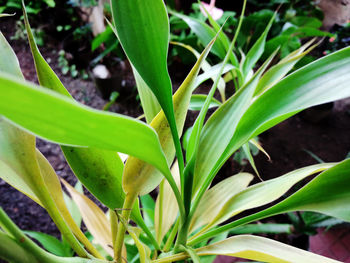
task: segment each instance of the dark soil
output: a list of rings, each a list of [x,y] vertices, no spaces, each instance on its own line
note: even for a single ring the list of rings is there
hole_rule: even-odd
[[[259,136],[262,145],[271,157],[271,162],[261,153],[255,158],[257,167],[261,174],[262,179],[265,180],[282,175],[297,168],[317,163],[307,150],[326,162],[342,161],[350,151],[350,100],[336,102],[328,117],[317,123],[304,119],[300,114],[287,120]],[[3,208],[21,229],[39,231],[59,236],[57,229],[44,210],[28,198],[2,181],[0,181],[0,204]],[[75,79],[61,74],[60,68],[57,67],[58,51],[56,50],[58,43],[51,40],[41,51],[44,57],[49,60],[50,64],[61,79],[64,84],[77,101],[100,110],[107,101],[100,98],[95,90],[94,83],[90,80]],[[13,25],[15,20],[9,18],[1,18],[0,29],[7,38],[18,57],[24,75],[27,80],[37,82],[32,59],[29,48],[26,42],[21,40],[10,40],[10,36],[14,33]],[[36,146],[48,159],[59,176],[74,184],[76,179],[64,159],[59,146],[39,139]],[[129,115],[135,117],[141,114],[139,102],[133,97],[123,99],[112,107],[112,111]],[[221,180],[242,170],[253,172],[249,165],[242,167],[231,158],[218,173],[217,180]],[[182,78],[178,72],[183,72],[183,68],[174,67],[171,72],[177,80]],[[192,114],[188,119],[193,120],[196,114]],[[191,121],[187,121],[185,125],[190,126]]]

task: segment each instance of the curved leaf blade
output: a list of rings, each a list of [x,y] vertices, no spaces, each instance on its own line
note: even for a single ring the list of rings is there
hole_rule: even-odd
[[[201,161],[201,166],[197,167],[197,172],[202,175],[211,175],[215,174],[228,158],[238,149],[250,139],[258,135],[262,132],[299,112],[300,110],[320,104],[348,97],[350,96],[350,89],[347,87],[350,80],[349,70],[350,72],[350,48],[346,48],[318,60],[291,74],[265,92],[254,101],[244,113],[236,127],[229,142],[219,158],[213,158],[216,162]],[[203,133],[202,144],[206,145],[205,133]],[[208,127],[215,114],[207,122]],[[224,103],[217,111],[225,105]],[[207,153],[204,150],[200,153]],[[332,89],[328,88],[332,85]]]
[[[194,191],[196,191],[200,188],[203,193],[210,184],[214,173],[209,173],[209,169],[214,166],[216,168],[215,164],[225,150],[234,133],[240,119],[249,107],[251,103],[256,86],[262,74],[270,63],[277,52],[277,49],[264,63],[248,82],[241,88],[232,97],[219,107],[209,119],[204,126],[198,142],[199,146],[198,147],[199,149],[194,172]],[[215,144],[215,148],[211,146]]]
[[[318,60],[294,72],[272,87],[256,99],[245,113],[238,125],[235,133],[218,163],[222,164],[236,150],[248,140],[288,118],[302,110],[313,106],[345,98],[350,97],[350,89],[347,87],[350,80],[349,70],[350,72],[350,46]]]
[[[203,94],[195,94],[191,96],[191,97],[189,109],[193,111],[200,111],[204,105],[205,101],[207,96]],[[221,102],[220,102],[214,98],[212,98],[209,107],[209,109],[221,106],[222,105]]]
[[[112,14],[118,38],[129,60],[138,73],[157,98],[169,122],[173,134],[174,140],[178,140],[176,132],[176,125],[175,121],[172,97],[172,86],[169,74],[167,68],[167,58],[170,30],[168,17],[163,0],[156,0],[151,3],[141,0],[130,1],[128,0],[112,0],[111,3]]]
[[[305,186],[289,197],[274,206],[259,213],[260,216],[264,215],[264,217],[272,215],[272,214],[281,213],[292,211],[312,211],[322,213],[345,221],[350,222],[350,159],[348,159],[320,174]]]
[[[281,243],[267,238],[249,235],[239,235],[227,239],[196,250],[199,256],[208,255],[223,255],[243,258],[258,261],[275,263],[280,262],[290,262],[292,258],[294,262],[302,262],[317,263],[321,262],[330,263],[340,262],[332,259],[331,259]]]
[[[231,217],[238,214],[243,211],[264,205],[276,200],[282,196],[294,185],[298,182],[307,177],[311,175],[325,170],[335,165],[336,164],[327,164],[323,164],[313,165],[296,170],[274,179],[259,183],[249,187],[231,198],[225,203],[220,211],[214,219],[210,222],[210,226],[216,225],[221,223]]]
[[[217,32],[212,28],[208,25],[206,23],[194,18],[171,11],[170,14],[171,14],[183,20],[191,29],[197,36],[204,46],[207,46],[214,37],[216,36]],[[226,54],[225,48],[222,42],[218,41],[219,42],[215,43],[212,49],[212,52],[220,58],[224,58]]]
[[[151,123],[155,116],[160,112],[161,108],[155,96],[139,74],[134,68],[133,72],[139,96],[140,96],[141,104],[145,115],[146,121],[147,123]]]
[[[244,77],[248,76],[249,71],[253,69],[257,61],[259,60],[265,49],[265,46],[267,35],[269,31],[276,16],[276,12],[274,14],[266,27],[266,28],[262,34],[252,47],[248,52],[245,58],[242,68],[242,72]]]
[[[169,169],[166,162],[156,134],[153,129],[141,122],[118,114],[114,114],[95,110],[82,105],[54,92],[13,78],[4,74],[0,74],[0,93],[3,98],[0,103],[0,113],[9,119],[28,130],[37,134],[42,137],[60,144],[69,145],[86,146],[126,153],[135,156],[148,162],[155,166],[164,173],[169,173]],[[63,122],[56,122],[51,120],[66,120]],[[114,138],[124,138],[117,140]],[[142,148],[138,147],[143,144]]]
[[[197,209],[192,218],[190,228],[190,232],[208,224],[220,213],[220,211],[229,200],[238,194],[246,188],[254,177],[250,174],[246,173],[241,173],[230,177],[222,181],[211,188],[204,194],[199,204]]]
[[[23,75],[20,68],[18,59],[17,59],[16,55],[7,41],[1,31],[0,33],[0,58],[1,56],[0,63],[0,72],[6,72],[13,75],[18,77],[24,79]]]
[[[64,95],[71,97],[69,93],[63,85],[57,76],[52,70],[41,54],[35,42],[35,40],[29,23],[28,18],[24,4],[24,1],[22,1],[22,7],[24,18],[25,25],[30,46],[38,78],[40,85],[45,87],[56,91]]]
[[[349,206],[350,202],[350,160],[347,159],[320,174],[305,186],[284,200],[275,205],[260,212],[242,218],[230,223],[209,231],[191,242],[193,244],[211,237],[236,227],[242,225],[271,216],[282,213],[297,211],[312,211],[326,214],[340,219],[346,221],[350,221],[350,210]]]

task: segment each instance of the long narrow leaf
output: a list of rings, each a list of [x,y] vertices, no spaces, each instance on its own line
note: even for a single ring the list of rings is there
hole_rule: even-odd
[[[262,74],[274,57],[278,50],[276,50],[265,62],[247,83],[233,96],[217,109],[207,122],[203,128],[203,132],[200,134],[199,147],[198,145],[199,150],[197,158],[194,176],[194,190],[197,191],[200,187],[202,193],[206,190],[213,178],[213,174],[209,174],[206,169],[215,163],[222,153],[231,139],[234,133],[239,121],[251,103],[256,86]],[[215,144],[215,148],[211,146]]]
[[[264,31],[257,41],[256,41],[252,47],[248,52],[245,59],[242,70],[244,78],[245,77],[247,76],[249,71],[253,68],[257,61],[259,60],[265,49],[265,46],[267,35],[271,27],[276,15],[276,13],[275,13],[270,20]]]
[[[154,165],[164,173],[169,173],[169,169],[166,162],[156,134],[153,129],[139,121],[117,114],[99,111],[89,108],[63,96],[49,90],[21,81],[15,79],[5,74],[0,74],[0,93],[3,98],[0,103],[0,113],[19,125],[37,134],[42,137],[60,144],[70,145],[85,146],[117,151],[133,155]],[[64,120],[64,122],[57,122],[52,120]],[[143,145],[142,149],[138,145]]]
[[[245,189],[253,178],[253,176],[249,174],[245,173],[241,173],[230,177],[222,181],[211,188],[205,193],[192,219],[190,227],[190,232],[199,228],[200,227],[210,223],[219,213],[220,211],[227,202],[229,200],[239,193]]]
[[[208,45],[212,38],[214,38],[216,34],[215,30],[205,23],[197,19],[171,11],[170,14],[171,14],[183,20],[191,29],[197,36],[204,46]],[[212,49],[212,52],[220,58],[222,59],[225,57],[226,53],[223,43],[218,41],[219,42],[215,43]]]
[[[335,263],[340,261],[338,261],[331,259],[303,250],[269,239],[262,237],[246,235],[232,237],[196,250],[199,255],[223,255],[243,258],[258,261],[274,263],[281,262],[300,262],[317,263],[321,262],[328,263]]]
[[[322,213],[350,222],[350,210],[349,206],[350,202],[350,185],[349,181],[350,169],[350,160],[347,159],[322,173],[305,186],[295,193],[279,203],[262,211],[243,218],[209,231],[205,234],[189,242],[193,244],[231,229],[235,227],[278,214],[295,211],[310,211]]]
[[[241,212],[250,209],[264,205],[276,200],[284,194],[294,185],[298,182],[307,177],[311,175],[324,170],[333,166],[335,164],[319,164],[299,169],[277,178],[256,184],[246,189],[230,199],[223,205],[221,210],[214,219],[210,222],[210,226],[216,225]]]
[[[55,202],[55,198],[51,194],[46,183],[39,163],[37,160],[37,155],[35,147],[35,137],[12,124],[0,116],[0,158],[9,168],[13,169],[16,178],[20,178],[17,183],[15,178],[6,178],[16,187],[21,191],[27,194],[44,206],[60,230],[74,250],[81,256],[87,256],[86,252],[77,241]],[[10,74],[20,79],[23,79],[16,56],[4,37],[1,35],[0,39],[1,45],[4,48],[0,50],[0,60],[7,59],[14,64],[6,66],[2,63],[0,70],[3,73]],[[6,176],[9,171],[6,167],[2,167]],[[11,86],[1,87],[9,90],[5,91],[10,93]],[[96,252],[92,249],[92,253]]]
[[[270,68],[262,77],[258,84],[256,89],[255,94],[259,94],[268,89],[275,84],[280,80],[293,68],[296,63],[312,50],[317,46],[317,44],[312,46],[308,48],[315,40],[312,40],[305,44],[297,50],[293,52],[283,59],[277,64]]]
[[[237,126],[236,132],[218,162],[214,167],[218,168],[245,142],[302,110],[313,106],[345,98],[350,97],[350,89],[347,87],[350,80],[350,74],[347,73],[350,71],[350,47],[341,50],[316,61],[291,74],[265,92],[251,105],[242,118]]]
[[[139,74],[135,69],[133,69],[133,73],[135,78],[137,88],[139,96],[140,96],[141,103],[145,116],[147,124],[148,123],[150,123],[153,119],[159,112],[161,108],[155,96]]]
[[[213,176],[227,159],[239,148],[250,139],[271,127],[279,123],[303,109],[320,104],[325,103],[350,96],[350,89],[348,88],[350,65],[350,48],[346,48],[312,63],[293,73],[269,89],[251,104],[242,117],[233,133],[233,136],[226,145],[221,157],[213,158],[212,153],[210,159],[201,158],[208,153],[204,148],[199,156],[200,164],[196,169],[197,174]],[[214,115],[207,121],[207,129],[228,123],[223,117],[221,121]],[[204,132],[201,141],[202,146],[213,145],[206,137]],[[212,131],[207,134],[212,136]],[[217,150],[219,144],[215,144]],[[225,104],[218,109],[219,111]],[[223,136],[217,136],[219,139]]]

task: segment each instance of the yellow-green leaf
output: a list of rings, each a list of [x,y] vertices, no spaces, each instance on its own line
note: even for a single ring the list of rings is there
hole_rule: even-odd
[[[156,201],[155,212],[154,210],[155,226],[157,242],[160,243],[165,235],[169,230],[174,223],[177,217],[178,213],[178,207],[174,193],[173,193],[169,184],[166,180],[163,180],[160,185],[159,194]],[[177,162],[175,162],[171,170],[173,176],[178,188],[180,188],[180,177],[179,170]]]
[[[227,201],[218,214],[215,218],[211,221],[210,226],[216,225],[243,211],[264,205],[269,203],[277,199],[287,192],[293,185],[306,177],[311,175],[322,171],[331,167],[336,164],[323,163],[306,167],[296,170],[274,179],[259,183],[249,187],[231,198]]]
[[[199,256],[210,255],[223,255],[248,259],[255,261],[259,261],[273,263],[291,262],[326,263],[333,263],[340,262],[316,254],[287,245],[267,238],[249,235],[242,235],[229,238],[196,250],[196,251]]]
[[[87,228],[94,238],[97,243],[100,244],[109,255],[113,256],[112,235],[108,218],[106,216],[102,210],[93,202],[89,198],[82,194],[77,191],[77,190],[62,179],[62,181],[74,201],[78,207],[81,214],[84,222]]]
[[[208,224],[218,215],[220,211],[226,203],[226,202],[238,194],[245,189],[249,184],[253,178],[252,174],[245,173],[241,173],[230,177],[222,181],[211,188],[204,194],[192,219],[190,227],[190,232]]]

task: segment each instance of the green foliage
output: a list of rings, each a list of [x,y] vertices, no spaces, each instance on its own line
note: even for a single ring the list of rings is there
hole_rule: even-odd
[[[53,9],[56,5],[55,0],[31,0],[26,2],[27,6],[28,14],[34,15],[38,14],[41,10],[46,8],[48,7]],[[0,4],[0,13],[5,12],[11,13],[20,11],[22,8],[21,1],[15,0],[10,0],[6,1],[1,1]]]
[[[46,209],[62,233],[62,242],[46,235],[30,232],[31,236],[41,242],[46,250],[41,249],[32,241],[0,209],[0,257],[13,262],[53,262],[102,263],[112,259],[119,263],[125,258],[132,262],[173,262],[190,259],[194,262],[212,262],[214,255],[226,255],[267,262],[331,262],[335,261],[262,237],[244,234],[248,231],[255,233],[290,232],[290,225],[243,225],[278,214],[297,211],[312,211],[350,222],[350,160],[337,163],[323,163],[302,168],[271,180],[248,186],[254,176],[244,172],[234,175],[211,187],[214,178],[227,160],[241,148],[254,169],[254,147],[263,150],[254,137],[306,108],[349,97],[350,48],[344,48],[296,71],[288,74],[298,61],[314,48],[311,41],[293,51],[278,55],[284,48],[274,50],[264,59],[268,44],[267,38],[277,15],[266,10],[244,19],[246,0],[239,20],[232,41],[223,32],[224,28],[207,13],[210,26],[200,19],[173,13],[187,23],[206,47],[201,54],[186,45],[177,43],[179,47],[188,49],[197,59],[192,69],[174,95],[167,65],[167,55],[170,37],[168,16],[163,0],[152,0],[152,5],[145,1],[111,0],[114,25],[110,22],[110,29],[95,42],[95,47],[111,39],[111,30],[118,38],[118,42],[132,65],[147,123],[123,115],[91,109],[74,101],[59,79],[41,55],[35,41],[24,9],[25,24],[40,86],[24,81],[15,55],[4,37],[0,36],[0,177],[31,198]],[[35,147],[35,134],[60,145],[74,173],[82,184],[109,209],[108,216],[85,195],[62,180],[71,197],[64,196],[57,176],[47,160]],[[190,108],[200,111],[192,129],[184,135],[183,142],[187,154],[184,161],[180,140],[187,113]],[[292,16],[291,20],[300,31],[300,25],[317,28],[318,20]],[[207,95],[192,95],[193,91],[206,79],[213,79],[213,85]],[[282,198],[297,183],[312,175],[316,175],[310,182],[286,198]],[[255,213],[224,224],[227,220],[240,213],[260,206],[268,206]],[[246,31],[257,20],[266,22],[259,34],[245,35]],[[79,228],[81,221],[79,216],[70,212],[73,200],[90,234],[85,236]],[[305,212],[302,217],[303,223],[313,226],[325,221]],[[206,59],[211,50],[221,62],[213,66]],[[235,94],[226,94],[225,85],[231,81],[235,87]],[[155,202],[148,194],[158,186],[160,191]],[[219,90],[221,101],[214,99],[215,89]],[[208,108],[215,112],[207,119]],[[78,256],[72,257],[73,250]],[[254,36],[256,41],[249,43]]]

